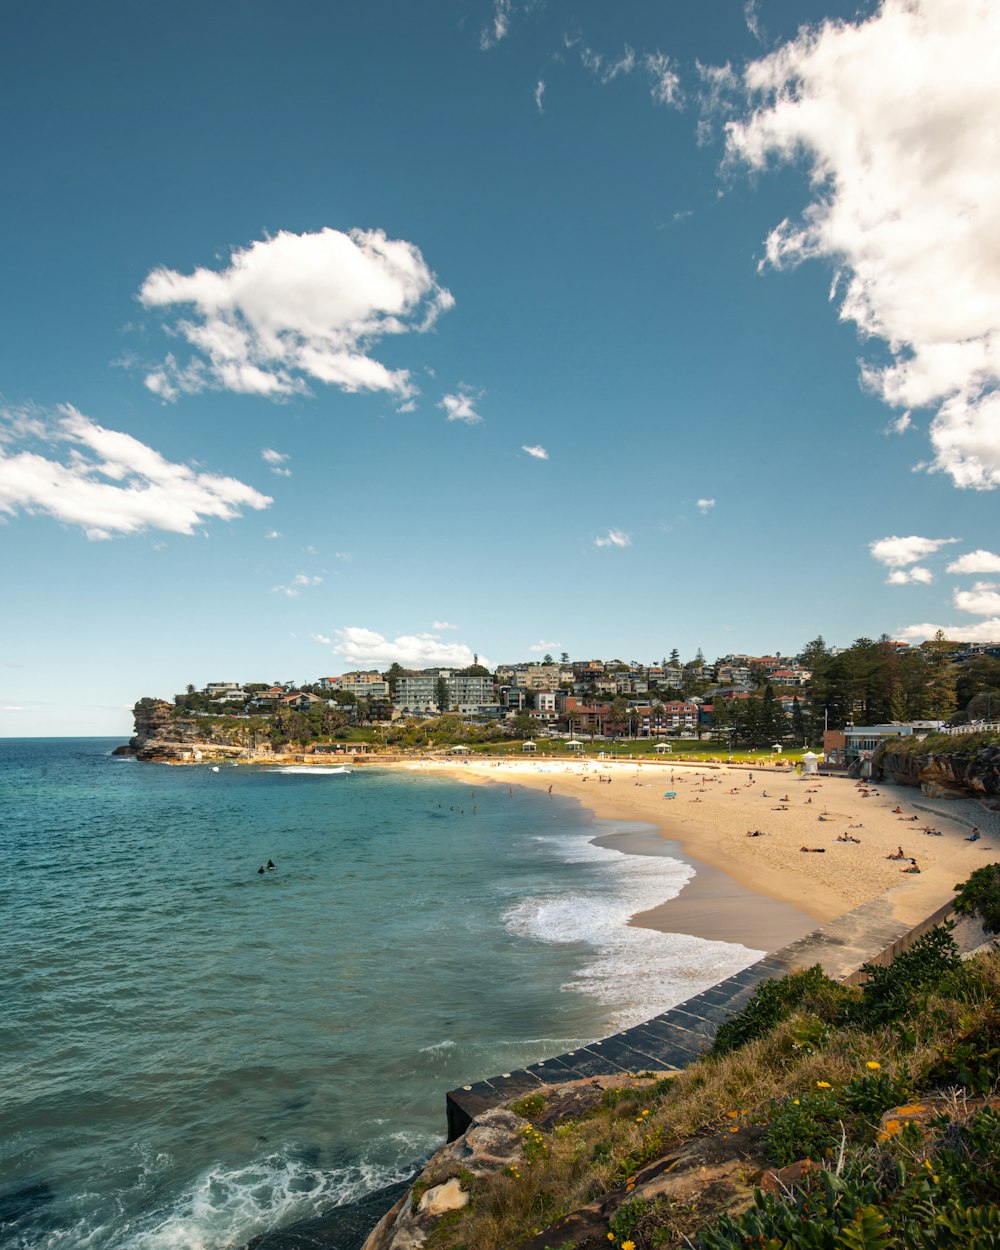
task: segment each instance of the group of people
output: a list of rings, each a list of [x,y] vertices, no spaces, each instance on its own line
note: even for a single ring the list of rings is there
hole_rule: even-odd
[[[267,862],[266,867],[262,864],[257,871],[258,875],[263,875],[267,871],[276,871],[276,866],[270,858]]]

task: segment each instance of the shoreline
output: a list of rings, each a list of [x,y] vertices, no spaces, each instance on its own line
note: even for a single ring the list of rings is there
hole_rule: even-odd
[[[876,897],[885,897],[897,919],[916,924],[951,900],[955,885],[984,864],[1000,858],[1000,814],[985,809],[973,799],[933,800],[909,786],[863,785],[845,777],[724,765],[671,767],[660,763],[608,760],[554,761],[463,761],[459,760],[384,761],[383,767],[445,776],[472,784],[515,784],[573,798],[600,820],[652,826],[658,838],[695,869],[695,876],[674,899],[632,917],[630,924],[714,940],[735,941],[759,950],[771,930],[777,937],[772,950]],[[920,866],[920,874],[905,873],[908,862],[887,858],[900,848]],[[601,846],[644,835],[597,834]],[[972,844],[966,840],[971,827],[979,827],[982,839]],[[925,835],[924,826],[940,831],[940,836]],[[758,828],[764,836],[749,838],[747,833]],[[635,841],[627,850],[644,853]],[[845,834],[858,842],[837,841]],[[823,852],[802,852],[803,845]]]

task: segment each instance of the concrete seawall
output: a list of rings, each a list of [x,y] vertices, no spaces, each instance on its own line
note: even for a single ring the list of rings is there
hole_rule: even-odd
[[[819,963],[829,977],[854,984],[863,979],[863,963],[885,964],[952,912],[950,902],[916,926],[894,919],[890,904],[881,898],[866,903],[669,1010],[637,1026],[538,1063],[449,1091],[446,1096],[449,1141],[461,1135],[476,1116],[503,1101],[528,1094],[542,1085],[601,1075],[678,1070],[700,1057],[725,1019],[745,1006],[761,983]],[[970,934],[968,947],[978,944],[976,937]]]

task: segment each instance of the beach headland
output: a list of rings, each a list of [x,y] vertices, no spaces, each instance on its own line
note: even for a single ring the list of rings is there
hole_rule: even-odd
[[[605,760],[454,760],[426,758],[388,766],[448,776],[472,784],[516,784],[577,800],[603,822],[627,822],[629,828],[600,836],[601,843],[631,853],[657,853],[640,826],[653,826],[659,839],[695,867],[696,874],[677,898],[633,917],[632,924],[772,950],[870,900],[884,895],[896,919],[916,924],[951,900],[955,884],[995,858],[1000,847],[1000,815],[987,811],[974,800],[929,799],[910,786],[862,784],[844,776],[802,775],[780,768]],[[966,840],[975,826],[982,835],[975,843]]]

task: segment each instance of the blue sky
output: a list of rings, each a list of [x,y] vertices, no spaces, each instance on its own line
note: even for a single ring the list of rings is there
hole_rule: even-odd
[[[35,2],[8,6],[0,65],[4,168],[0,276],[7,313],[0,349],[0,558],[4,582],[0,735],[128,732],[132,701],[212,680],[308,680],[354,667],[515,660],[549,651],[653,660],[669,652],[794,651],[819,633],[844,646],[861,634],[919,639],[938,626],[968,637],[1000,637],[996,486],[1000,481],[1000,119],[996,97],[1000,18],[979,0],[851,5],[783,0],[712,4],[472,0],[140,5]]]

